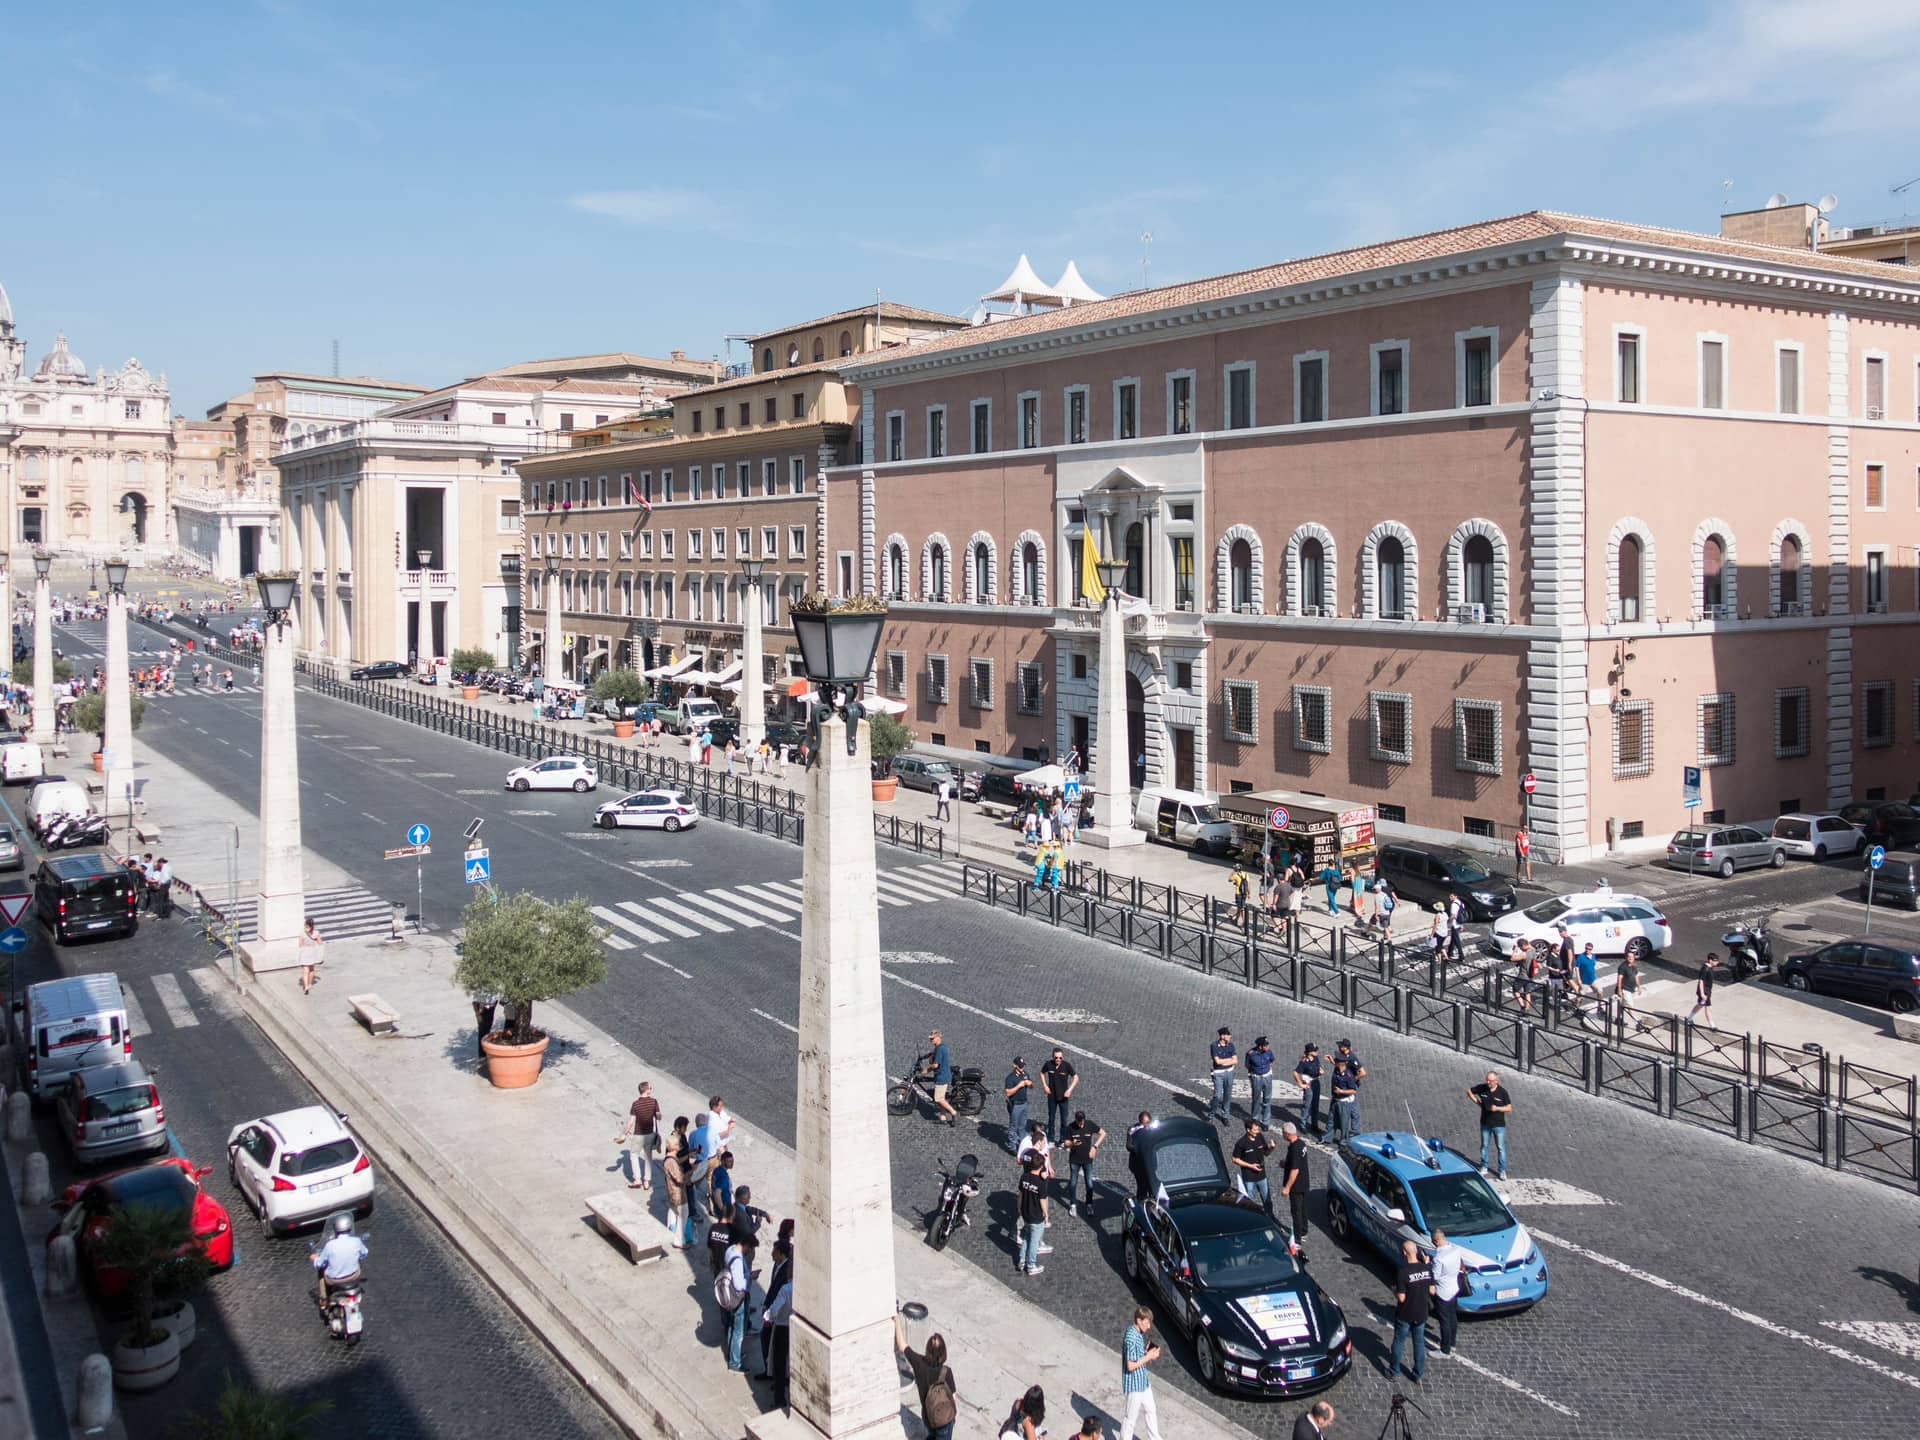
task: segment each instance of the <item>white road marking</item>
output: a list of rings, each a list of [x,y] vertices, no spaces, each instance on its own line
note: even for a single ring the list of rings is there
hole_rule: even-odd
[[[363,818],[367,818],[379,824],[387,823],[379,816],[364,811],[360,813]]]
[[[170,973],[162,973],[152,977],[151,982],[170,1021],[178,1028],[186,1028],[199,1025],[199,1020],[188,1001],[178,978]]]
[[[1920,1377],[1885,1365],[1871,1358],[1755,1314],[1653,1274],[1636,1269],[1613,1257],[1530,1227],[1531,1232],[1537,1240],[1559,1248],[1656,1288],[1694,1302],[1776,1336],[1798,1342],[1832,1358],[1846,1361],[1916,1390],[1920,1390]]]
[[[492,788],[465,788],[455,790],[456,794],[464,796],[480,796],[498,794],[499,790]]]
[[[323,797],[335,803],[344,805],[347,802],[329,792],[323,792]]]
[[[664,898],[655,898],[651,903],[656,910],[663,910],[670,914],[699,925],[711,933],[731,933],[732,927],[710,918],[700,911]],[[690,935],[695,932],[685,932]]]
[[[888,872],[881,872],[876,877],[876,885],[883,890],[915,902],[933,902],[953,898],[948,895],[931,889],[920,882],[900,877]]]
[[[753,885],[741,884],[736,887],[742,894],[751,896],[775,908],[793,912],[780,915],[783,920],[795,918],[803,911],[803,902],[798,898],[775,889],[770,885]]]
[[[693,978],[689,973],[674,966],[652,954],[648,953],[645,958],[659,966],[669,970],[683,978],[689,979]]]
[[[214,737],[216,741],[224,746],[230,746],[231,742],[223,737]]]
[[[1562,1206],[1609,1206],[1615,1203],[1572,1184],[1555,1180],[1534,1178],[1530,1179],[1510,1179],[1501,1183],[1500,1189],[1503,1198],[1511,1205]]]
[[[1010,1007],[1007,1012],[1035,1024],[1084,1025],[1097,1025],[1115,1023],[1108,1018],[1083,1009],[1054,1009]]]
[[[1446,1354],[1433,1347],[1429,1347],[1429,1358],[1454,1362],[1568,1418],[1578,1418],[1578,1412],[1553,1399],[1530,1388],[1513,1379],[1480,1364],[1458,1353]]]
[[[724,901],[738,909],[781,923],[789,923],[793,917],[789,912],[771,907],[756,900],[747,898],[743,893],[731,892],[723,888],[716,887],[707,893]]]
[[[254,752],[243,747],[235,747],[239,749],[240,753],[250,758],[254,758]]]
[[[452,772],[420,772],[416,778],[423,779],[436,779],[457,778]]]
[[[513,809],[508,812],[511,816],[522,817],[551,817],[556,813],[551,811],[542,809]]]
[[[797,1036],[799,1034],[797,1027],[766,1012],[758,1009],[752,1009],[751,1013],[769,1021]]]
[[[340,748],[350,751],[363,752],[378,751],[381,747],[377,745],[348,745]]]
[[[657,933],[642,926],[611,908],[600,906],[593,906],[591,911],[597,918],[639,937],[642,941],[657,942],[665,938]]]
[[[728,905],[698,893],[682,891],[680,898],[689,904],[701,907],[734,922],[744,928],[762,928],[764,921],[742,912],[736,904]]]
[[[626,867],[639,873],[657,869],[680,868],[690,868],[691,862],[677,858],[664,858],[647,860],[630,860],[625,862]]]
[[[226,1018],[237,1018],[241,1012],[239,1003],[225,977],[212,967],[199,967],[186,972],[187,976],[201,993],[204,1000],[218,1013]]]
[[[1823,1327],[1843,1333],[1891,1351],[1911,1361],[1920,1361],[1920,1322],[1852,1321],[1847,1322],[1825,1321]]]
[[[681,938],[698,938],[699,932],[680,924],[675,921],[655,914],[634,901],[618,902],[618,908],[632,914],[650,927],[668,932],[672,935]]]
[[[136,1039],[154,1033],[130,986],[122,986],[123,1003],[127,1011],[129,1032],[132,1038]]]
[[[908,951],[884,951],[881,956],[883,964],[927,965],[949,965],[954,963],[950,958],[924,951],[906,950]]]

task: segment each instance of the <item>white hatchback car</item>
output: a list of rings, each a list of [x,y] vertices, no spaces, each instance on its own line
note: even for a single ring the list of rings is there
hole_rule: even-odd
[[[571,790],[582,793],[598,788],[597,771],[585,760],[578,757],[557,756],[509,771],[504,788],[522,792],[530,790]]]
[[[1558,944],[1558,925],[1565,923],[1577,951],[1591,941],[1598,955],[1632,954],[1640,961],[1671,946],[1673,939],[1672,927],[1649,899],[1635,895],[1602,891],[1560,895],[1499,917],[1490,928],[1490,942],[1503,954],[1509,953],[1517,941],[1524,941],[1538,948],[1549,949]]]
[[[598,806],[595,823],[606,829],[621,827],[655,828],[675,832],[697,824],[700,813],[685,793],[670,789],[655,789],[634,793]]]
[[[270,1232],[285,1233],[341,1210],[352,1209],[361,1219],[372,1212],[374,1176],[370,1160],[346,1128],[343,1117],[322,1106],[310,1106],[245,1122],[233,1129],[227,1143],[230,1176],[236,1190]]]
[[[1829,813],[1794,813],[1779,816],[1771,828],[1771,838],[1790,855],[1822,861],[1831,856],[1855,855],[1863,846],[1865,838],[1862,831],[1838,815]]]

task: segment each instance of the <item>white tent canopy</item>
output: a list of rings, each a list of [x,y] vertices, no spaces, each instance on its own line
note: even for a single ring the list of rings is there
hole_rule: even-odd
[[[1059,297],[1043,283],[1031,266],[1027,257],[1023,252],[1012,272],[999,288],[981,297],[983,301],[1019,304],[1039,300],[1059,303]]]
[[[643,678],[656,679],[674,679],[680,677],[698,663],[698,656],[688,655],[669,665],[657,667],[643,671]]]
[[[1066,269],[1054,289],[1065,304],[1095,302],[1107,298],[1091,288],[1078,271],[1077,264],[1070,260]]]

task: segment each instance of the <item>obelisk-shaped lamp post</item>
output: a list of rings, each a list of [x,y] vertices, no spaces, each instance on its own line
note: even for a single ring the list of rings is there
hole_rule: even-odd
[[[285,629],[296,582],[294,575],[260,573],[255,578],[268,619],[261,664],[262,704],[260,759],[260,843],[256,937],[241,948],[249,969],[256,972],[296,966],[304,921],[304,877],[292,642]]]
[[[1132,824],[1130,739],[1125,698],[1126,656],[1121,584],[1127,568],[1125,561],[1108,558],[1097,563],[1105,593],[1100,614],[1096,727],[1093,743],[1094,824],[1081,832],[1081,839],[1097,847],[1118,848],[1143,843],[1146,836]]]
[[[765,561],[743,554],[738,560],[745,587],[744,601],[740,723],[740,746],[749,758],[766,734],[766,703],[764,676],[762,630],[763,610],[762,579]]]
[[[130,830],[135,785],[131,734],[132,727],[127,604],[125,587],[130,567],[124,556],[104,562],[108,588],[107,604],[105,721],[103,739],[104,813],[110,817],[117,812],[126,816]]]
[[[51,746],[56,734],[51,627],[50,577],[54,556],[45,552],[35,552],[33,559],[35,578],[34,629],[31,740],[42,747]]]

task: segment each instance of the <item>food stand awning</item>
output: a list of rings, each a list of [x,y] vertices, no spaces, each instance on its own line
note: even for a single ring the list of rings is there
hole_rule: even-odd
[[[1376,809],[1371,804],[1284,790],[1265,790],[1222,795],[1216,808],[1221,817],[1235,824],[1243,843],[1259,849],[1274,841],[1307,852],[1310,869],[1341,861],[1370,859],[1375,845]]]

